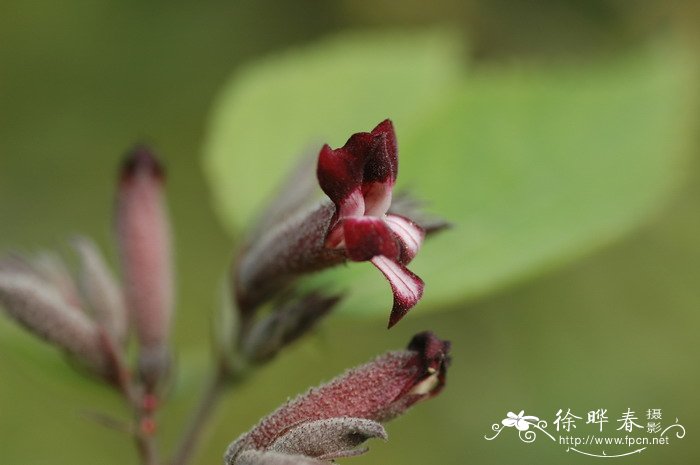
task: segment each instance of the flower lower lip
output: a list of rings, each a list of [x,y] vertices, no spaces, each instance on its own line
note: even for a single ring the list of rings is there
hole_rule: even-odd
[[[420,395],[424,395],[428,394],[434,390],[439,384],[439,378],[437,373],[435,369],[429,369],[430,375],[420,382],[409,391],[409,394]]]

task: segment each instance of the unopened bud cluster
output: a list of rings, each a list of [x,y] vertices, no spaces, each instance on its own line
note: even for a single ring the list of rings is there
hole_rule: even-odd
[[[119,365],[124,358],[128,336],[133,328],[138,344],[138,372],[147,391],[154,392],[164,380],[169,366],[169,330],[173,307],[173,292],[169,222],[162,195],[164,170],[149,149],[138,146],[126,157],[118,180],[115,217],[117,242],[122,264],[121,283],[113,274],[95,243],[86,237],[75,238],[73,245],[80,262],[80,270],[74,274],[59,256],[45,252],[33,257],[15,254],[0,259],[0,304],[7,314],[42,339],[55,345],[99,375],[115,383],[123,380],[125,367]]]
[[[393,193],[398,171],[398,145],[392,122],[386,119],[371,131],[353,134],[342,148],[333,149],[325,144],[312,164],[305,159],[284,184],[280,192],[260,216],[231,266],[229,297],[236,326],[217,340],[218,374],[223,382],[239,378],[246,368],[265,363],[312,330],[340,301],[342,296],[303,286],[302,277],[348,262],[371,262],[389,282],[394,297],[388,327],[402,319],[423,297],[424,281],[406,267],[419,251],[426,235],[443,228],[445,223],[425,220],[414,200]],[[59,256],[46,252],[33,256],[12,254],[0,259],[0,305],[10,317],[43,340],[58,347],[84,367],[123,390],[136,408],[140,435],[155,434],[153,414],[159,404],[159,394],[171,368],[170,330],[175,309],[170,224],[163,196],[165,170],[149,149],[139,145],[126,156],[117,181],[115,213],[116,244],[121,266],[121,277],[114,276],[97,246],[83,236],[72,241],[81,266],[74,274]],[[433,397],[444,388],[450,345],[428,331],[414,336],[406,350],[387,353],[285,404],[229,446],[225,459],[226,465],[261,464],[319,464],[364,452],[356,447],[370,438],[388,438],[382,425],[418,402]],[[128,364],[127,349],[132,334],[137,346],[135,364]],[[322,201],[315,200],[320,190],[328,197]]]

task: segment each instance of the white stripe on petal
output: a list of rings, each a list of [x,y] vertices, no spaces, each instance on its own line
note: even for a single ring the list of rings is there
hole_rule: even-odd
[[[364,214],[365,210],[365,201],[360,189],[358,188],[353,191],[345,198],[340,203],[340,211],[337,213],[340,219],[353,216],[360,216]]]
[[[371,262],[382,272],[391,285],[394,297],[394,303],[390,317],[389,326],[390,327],[397,323],[411,308],[415,306],[422,296],[424,287],[423,280],[399,263],[391,260],[382,255],[372,258]]]
[[[366,184],[363,189],[365,205],[364,215],[380,217],[386,213],[391,205],[392,199],[393,181],[387,181],[385,182],[375,182]]]
[[[388,215],[384,218],[386,222],[402,243],[402,251],[401,262],[408,263],[414,258],[423,242],[425,235],[424,230],[411,221],[401,216],[395,215]]]

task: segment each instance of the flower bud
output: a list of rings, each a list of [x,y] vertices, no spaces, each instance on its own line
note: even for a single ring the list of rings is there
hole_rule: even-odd
[[[387,438],[380,424],[397,416],[418,402],[434,397],[443,389],[449,358],[450,343],[439,339],[429,331],[415,335],[406,351],[390,352],[294,399],[263,419],[259,424],[231,444],[224,457],[227,465],[303,463],[324,463],[317,460],[330,460],[364,452],[353,448],[366,440],[373,437]]]
[[[325,297],[317,292],[313,292],[305,296],[285,303],[252,328],[243,343],[243,352],[249,360],[260,363],[271,359],[282,349],[313,329],[316,325],[340,300],[340,296]]]
[[[244,316],[253,312],[259,306],[273,297],[297,278],[307,273],[317,271],[343,263],[346,259],[341,251],[325,248],[324,243],[334,211],[333,204],[325,203],[311,211],[303,211],[273,228],[255,241],[244,251],[235,271],[235,290],[237,304]]]
[[[38,337],[61,348],[99,374],[107,375],[111,369],[110,359],[105,350],[99,330],[89,317],[64,300],[58,291],[32,275],[0,271],[0,304],[9,316]]]
[[[117,235],[123,271],[126,300],[139,343],[139,370],[149,389],[153,389],[159,380],[164,377],[168,369],[168,342],[173,306],[173,280],[171,263],[170,224],[162,196],[164,177],[164,170],[149,149],[137,146],[128,155],[123,165],[117,195],[116,218]]]
[[[95,321],[99,324],[119,343],[123,343],[126,338],[128,327],[128,317],[123,294],[120,286],[107,266],[99,250],[91,239],[84,237],[79,237],[72,242],[81,260],[80,289],[86,304],[90,307]]]
[[[76,308],[82,308],[82,303],[79,290],[73,277],[69,271],[63,259],[56,253],[49,251],[43,251],[35,256],[31,261],[30,265],[33,269],[41,278],[55,287],[67,302]]]

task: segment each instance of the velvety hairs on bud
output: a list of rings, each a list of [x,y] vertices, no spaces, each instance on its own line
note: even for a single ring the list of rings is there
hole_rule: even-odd
[[[290,289],[296,277],[327,265],[316,265],[320,262],[332,266],[345,260],[341,253],[323,251],[323,242],[333,209],[332,204],[318,205],[318,186],[314,172],[316,153],[308,153],[300,158],[284,179],[265,207],[261,209],[254,223],[248,231],[246,239],[232,270],[232,284],[229,298],[238,313],[242,327],[252,323],[255,310],[262,304],[278,295],[283,290]],[[307,246],[295,247],[291,244],[301,243]]]
[[[259,363],[266,361],[274,357],[279,351],[310,331],[324,318],[340,300],[341,296],[324,296],[318,292],[312,292],[302,297],[286,301],[253,327],[243,342],[242,350],[248,360]]]
[[[79,279],[80,289],[86,305],[89,307],[96,322],[119,343],[125,342],[128,329],[128,316],[121,287],[106,264],[99,250],[91,239],[84,237],[78,237],[72,242],[81,260],[81,271]]]
[[[42,251],[35,256],[31,261],[30,267],[44,280],[54,286],[62,295],[66,302],[76,307],[82,307],[82,302],[78,287],[68,268],[62,258],[56,253],[49,251]]]
[[[67,302],[55,288],[30,274],[0,271],[0,305],[9,316],[40,338],[62,349],[100,375],[109,376],[112,368],[110,359],[103,343],[99,328],[79,309]]]
[[[303,211],[272,229],[252,243],[249,248],[242,251],[241,258],[234,273],[235,279],[234,286],[238,308],[245,315],[251,313],[264,303],[286,288],[295,279],[305,274],[321,270],[344,263],[346,259],[341,251],[326,248],[324,244],[335,208],[329,203],[325,203],[312,211]]]
[[[422,280],[405,267],[418,252],[427,232],[440,230],[432,224],[428,231],[416,221],[391,210],[394,186],[398,172],[398,147],[393,125],[390,120],[384,120],[371,131],[353,134],[342,148],[333,149],[326,145],[321,148],[316,167],[318,184],[331,201],[305,211],[297,208],[308,196],[308,189],[290,190],[290,200],[279,200],[277,206],[268,208],[269,216],[279,221],[263,220],[254,238],[243,252],[234,272],[235,290],[238,306],[244,317],[255,311],[258,306],[285,290],[300,276],[351,261],[371,261],[391,284],[394,302],[389,322],[390,327],[397,323],[422,297],[424,284]]]
[[[401,414],[416,403],[436,396],[444,388],[449,358],[450,343],[439,339],[429,331],[415,335],[405,351],[389,352],[362,366],[352,369],[334,380],[290,401],[265,418],[249,432],[241,436],[228,447],[224,461],[228,465],[259,464],[321,464],[340,457],[356,455],[365,451],[355,448],[369,438],[386,438],[386,434],[381,424]]]
[[[170,225],[163,198],[164,170],[151,151],[147,147],[140,146],[133,149],[127,156],[124,162],[119,182],[116,207],[116,217],[117,237],[120,251],[127,304],[139,343],[139,371],[151,389],[168,371],[168,344],[173,308],[173,274],[171,262],[171,238]]]

